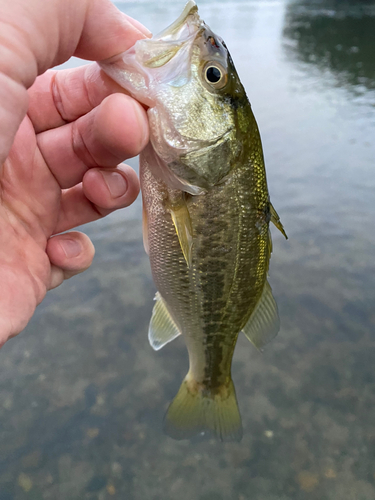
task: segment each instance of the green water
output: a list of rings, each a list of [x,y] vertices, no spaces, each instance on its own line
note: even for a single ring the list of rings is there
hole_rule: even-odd
[[[0,355],[0,500],[79,500],[83,499],[176,500],[373,500],[375,496],[375,231],[375,144],[375,8],[371,2],[327,2],[264,0],[225,1],[200,1],[200,13],[207,23],[225,39],[249,96],[262,133],[271,198],[289,235],[288,242],[273,230],[274,248],[269,278],[279,306],[282,327],[278,336],[261,355],[241,337],[233,361],[233,374],[244,426],[242,443],[176,442],[162,434],[162,418],[187,369],[187,353],[181,338],[155,353],[147,343],[147,329],[155,292],[142,242],[140,202],[84,229],[95,243],[97,253],[92,268],[49,294],[24,333],[4,346]],[[117,5],[156,32],[178,17],[183,3],[137,1]]]

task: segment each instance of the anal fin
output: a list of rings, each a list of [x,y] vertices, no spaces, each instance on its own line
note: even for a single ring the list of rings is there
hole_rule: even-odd
[[[244,334],[252,343],[257,349],[260,349],[274,338],[278,333],[280,326],[277,305],[273,296],[271,288],[267,280],[266,282],[261,297],[247,323],[242,330]]]
[[[148,336],[150,344],[154,350],[159,350],[166,344],[170,342],[180,335],[180,332],[169,312],[160,294],[157,291],[155,298],[156,302],[154,306],[148,332]]]

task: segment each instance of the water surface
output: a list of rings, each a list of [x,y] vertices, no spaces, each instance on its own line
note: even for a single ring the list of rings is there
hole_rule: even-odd
[[[147,329],[155,292],[142,242],[140,202],[99,222],[84,227],[97,248],[93,267],[49,294],[24,333],[4,346],[0,356],[0,500],[44,499],[49,500],[114,499],[145,500],[301,500],[373,500],[375,496],[375,309],[375,202],[375,142],[375,9],[372,2],[251,0],[235,1],[200,1],[200,15],[225,39],[248,94],[262,134],[271,198],[289,235],[288,242],[274,229],[274,247],[269,278],[279,306],[282,327],[278,336],[261,355],[244,338],[240,338],[233,362],[233,375],[244,425],[244,437],[241,443],[176,442],[162,434],[162,417],[187,370],[187,353],[181,338],[156,353],[148,346]],[[156,32],[179,15],[182,3],[136,1],[117,5]]]

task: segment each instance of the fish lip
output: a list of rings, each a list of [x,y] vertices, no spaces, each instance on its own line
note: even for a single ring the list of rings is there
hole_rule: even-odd
[[[198,7],[194,0],[189,0],[185,6],[184,10],[181,14],[175,21],[162,31],[153,37],[153,39],[161,39],[175,35],[173,34],[178,34],[178,32],[184,24],[186,24],[189,16],[192,16],[198,12]]]
[[[197,34],[201,32],[204,22],[199,18],[198,11],[198,7],[194,0],[189,0],[180,16],[175,21],[162,31],[151,38],[138,40],[135,45],[129,48],[126,52],[127,53],[133,52],[137,44],[142,43],[151,43],[154,41],[168,40],[168,42],[175,43],[181,47],[187,42],[196,38]],[[179,36],[179,32],[184,25],[188,23],[188,17],[196,15],[196,18],[192,24],[195,25],[195,30],[186,37],[181,40]],[[104,60],[98,61],[98,65],[115,65],[122,57],[123,53],[121,53]],[[177,38],[173,39],[174,34]]]
[[[189,0],[179,18],[164,30],[150,39],[146,39],[140,40],[136,43],[136,47],[142,45],[145,47],[154,45],[155,49],[159,46],[161,50],[154,53],[150,52],[150,58],[142,60],[141,64],[146,67],[155,68],[163,66],[169,62],[183,48],[194,43],[197,38],[199,38],[206,28],[206,26],[199,16],[198,12],[198,8],[194,0]]]

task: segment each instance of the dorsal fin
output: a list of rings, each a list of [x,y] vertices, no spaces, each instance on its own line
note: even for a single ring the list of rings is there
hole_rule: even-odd
[[[276,227],[282,233],[287,240],[288,238],[284,229],[284,228],[276,211],[272,204],[273,203],[270,203],[271,221]]]
[[[154,306],[148,332],[148,336],[150,344],[154,350],[160,350],[164,345],[173,340],[181,333],[172,318],[159,292],[157,292],[155,296],[156,302]]]
[[[190,268],[192,263],[192,247],[193,243],[192,226],[190,216],[186,202],[185,198],[181,198],[178,203],[173,205],[169,207],[173,223],[174,224],[179,241],[184,257],[188,267]]]
[[[277,334],[279,330],[279,319],[277,305],[273,296],[271,288],[267,280],[266,282],[261,297],[257,305],[247,323],[242,330],[245,335],[253,344],[258,349],[260,349],[274,338]]]

